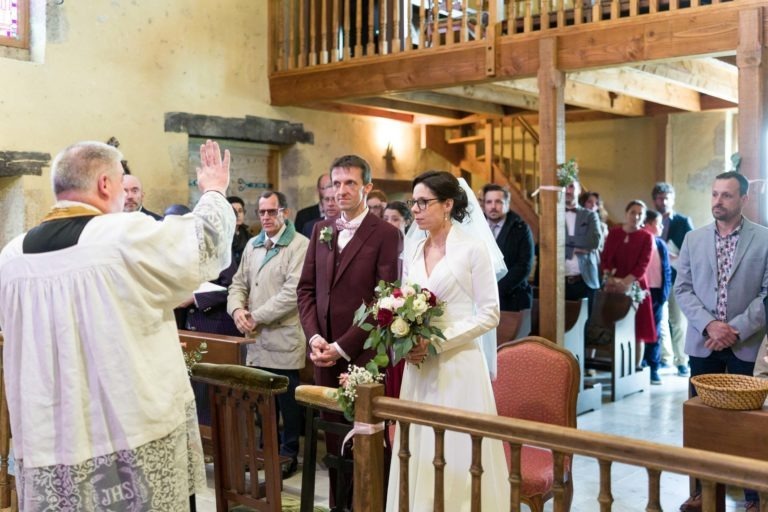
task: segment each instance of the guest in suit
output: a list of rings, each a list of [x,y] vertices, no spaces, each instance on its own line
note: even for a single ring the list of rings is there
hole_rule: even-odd
[[[679,256],[674,292],[682,311],[688,319],[685,350],[690,357],[691,376],[714,373],[724,373],[752,375],[761,341],[765,335],[765,312],[763,303],[768,285],[768,229],[744,218],[741,211],[748,200],[749,181],[741,174],[731,171],[717,175],[712,187],[711,208],[715,222],[690,232],[685,237]],[[745,490],[748,511],[752,505],[759,510],[757,492]]]
[[[566,228],[565,272],[566,278],[565,292],[566,300],[579,300],[585,297],[588,299],[588,318],[591,312],[595,291],[601,287],[599,269],[600,263],[599,248],[604,244],[598,214],[580,206],[577,201],[581,188],[580,184],[577,180],[567,186],[565,192],[565,200],[566,210],[565,214]]]
[[[524,311],[531,309],[533,297],[532,290],[528,280],[533,265],[534,253],[532,232],[524,220],[517,214],[509,209],[510,201],[509,192],[499,185],[489,183],[483,187],[482,200],[483,211],[503,256],[508,272],[498,283],[500,303],[502,317],[497,333],[500,342],[517,338],[517,331],[521,324]]]
[[[666,243],[660,237],[663,228],[660,213],[653,210],[646,210],[643,228],[653,236],[655,242],[652,246],[651,258],[646,273],[656,329],[657,342],[646,346],[644,353],[644,360],[651,370],[651,385],[662,385],[658,370],[661,362],[661,326],[665,317],[664,313],[671,287],[671,271]]]
[[[321,201],[323,212],[319,218],[312,219],[306,222],[301,232],[307,238],[311,237],[315,224],[325,219],[337,218],[339,216],[340,212],[333,187],[330,187],[323,190],[321,196]]]
[[[602,252],[604,242],[609,230],[608,221],[608,214],[605,208],[598,192],[592,191],[580,193],[578,201],[579,205],[586,209],[597,213],[599,219],[602,239],[602,243],[599,248],[599,252]]]
[[[330,176],[325,173],[318,177],[316,185],[319,203],[309,206],[298,211],[295,220],[295,228],[297,232],[302,233],[306,224],[311,221],[322,218],[323,212],[323,207],[322,203],[323,191],[331,187]]]
[[[309,240],[296,232],[291,220],[286,197],[280,191],[262,193],[258,203],[258,212],[263,230],[245,249],[242,260],[229,288],[227,309],[240,332],[257,341],[247,346],[246,365],[288,377],[288,392],[276,396],[279,414],[282,418],[283,427],[280,443],[279,455],[290,457],[291,461],[283,470],[283,479],[296,472],[302,411],[295,399],[295,390],[299,383],[299,370],[305,366],[306,342],[299,320],[296,290]]]
[[[655,208],[662,214],[663,230],[661,237],[668,244],[673,285],[676,277],[676,262],[686,234],[694,229],[691,218],[674,211],[675,197],[675,189],[671,184],[664,182],[657,182],[652,191],[652,196]],[[688,357],[684,349],[687,321],[681,310],[673,293],[668,301],[669,320],[667,324],[662,327],[664,343],[662,347],[662,358],[675,365],[679,376],[686,376],[690,374],[688,366]]]
[[[320,221],[314,227],[298,287],[298,302],[301,322],[311,350],[310,357],[315,366],[315,381],[318,385],[338,387],[340,374],[347,371],[349,365],[363,366],[373,358],[373,352],[363,348],[367,333],[353,324],[354,313],[363,302],[369,303],[374,298],[374,290],[380,280],[391,282],[399,279],[400,269],[399,256],[402,250],[402,233],[375,215],[371,215],[366,205],[366,197],[372,188],[370,166],[361,156],[347,155],[336,159],[330,166],[331,181],[341,213],[339,218]],[[326,431],[326,446],[329,453],[340,454],[340,441],[337,435]],[[335,506],[335,470],[329,470],[331,506]],[[325,418],[339,422],[344,422],[343,416],[327,414]]]
[[[139,211],[157,220],[162,220],[163,217],[144,208],[143,203],[145,193],[141,182],[135,175],[127,174],[123,178],[123,188],[125,193],[124,212],[134,212]]]

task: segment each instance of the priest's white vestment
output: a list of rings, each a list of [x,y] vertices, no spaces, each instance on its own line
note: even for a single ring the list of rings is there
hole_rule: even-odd
[[[190,215],[168,217],[161,223],[139,212],[97,215],[86,223],[75,245],[59,250],[28,254],[23,251],[24,234],[11,241],[0,254],[0,324],[5,338],[4,357],[5,380],[17,468],[17,486],[21,510],[82,511],[96,510],[169,512],[189,509],[189,495],[205,483],[202,452],[193,397],[171,309],[190,296],[200,283],[214,278],[228,265],[235,221],[231,206],[220,193],[207,192]],[[90,209],[82,203],[59,202],[56,208]]]

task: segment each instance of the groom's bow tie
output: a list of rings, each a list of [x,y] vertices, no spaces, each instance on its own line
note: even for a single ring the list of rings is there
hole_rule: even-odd
[[[341,218],[336,220],[336,225],[337,229],[342,230],[347,230],[353,235],[359,226],[359,224],[355,224],[346,221]]]

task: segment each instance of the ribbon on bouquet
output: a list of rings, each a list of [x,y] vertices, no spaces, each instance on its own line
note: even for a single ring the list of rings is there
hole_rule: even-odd
[[[345,436],[340,449],[342,456],[344,451],[344,447],[349,440],[352,439],[355,434],[366,435],[371,435],[383,431],[385,427],[385,423],[383,421],[375,424],[360,422],[354,422],[352,430]]]
[[[565,189],[564,187],[551,185],[543,185],[539,187],[531,194],[531,197],[535,197],[542,191],[556,191],[560,193],[562,193]]]

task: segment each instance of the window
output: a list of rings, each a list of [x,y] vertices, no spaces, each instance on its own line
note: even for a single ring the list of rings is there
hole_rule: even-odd
[[[0,0],[0,46],[6,46],[29,49],[29,0]]]

